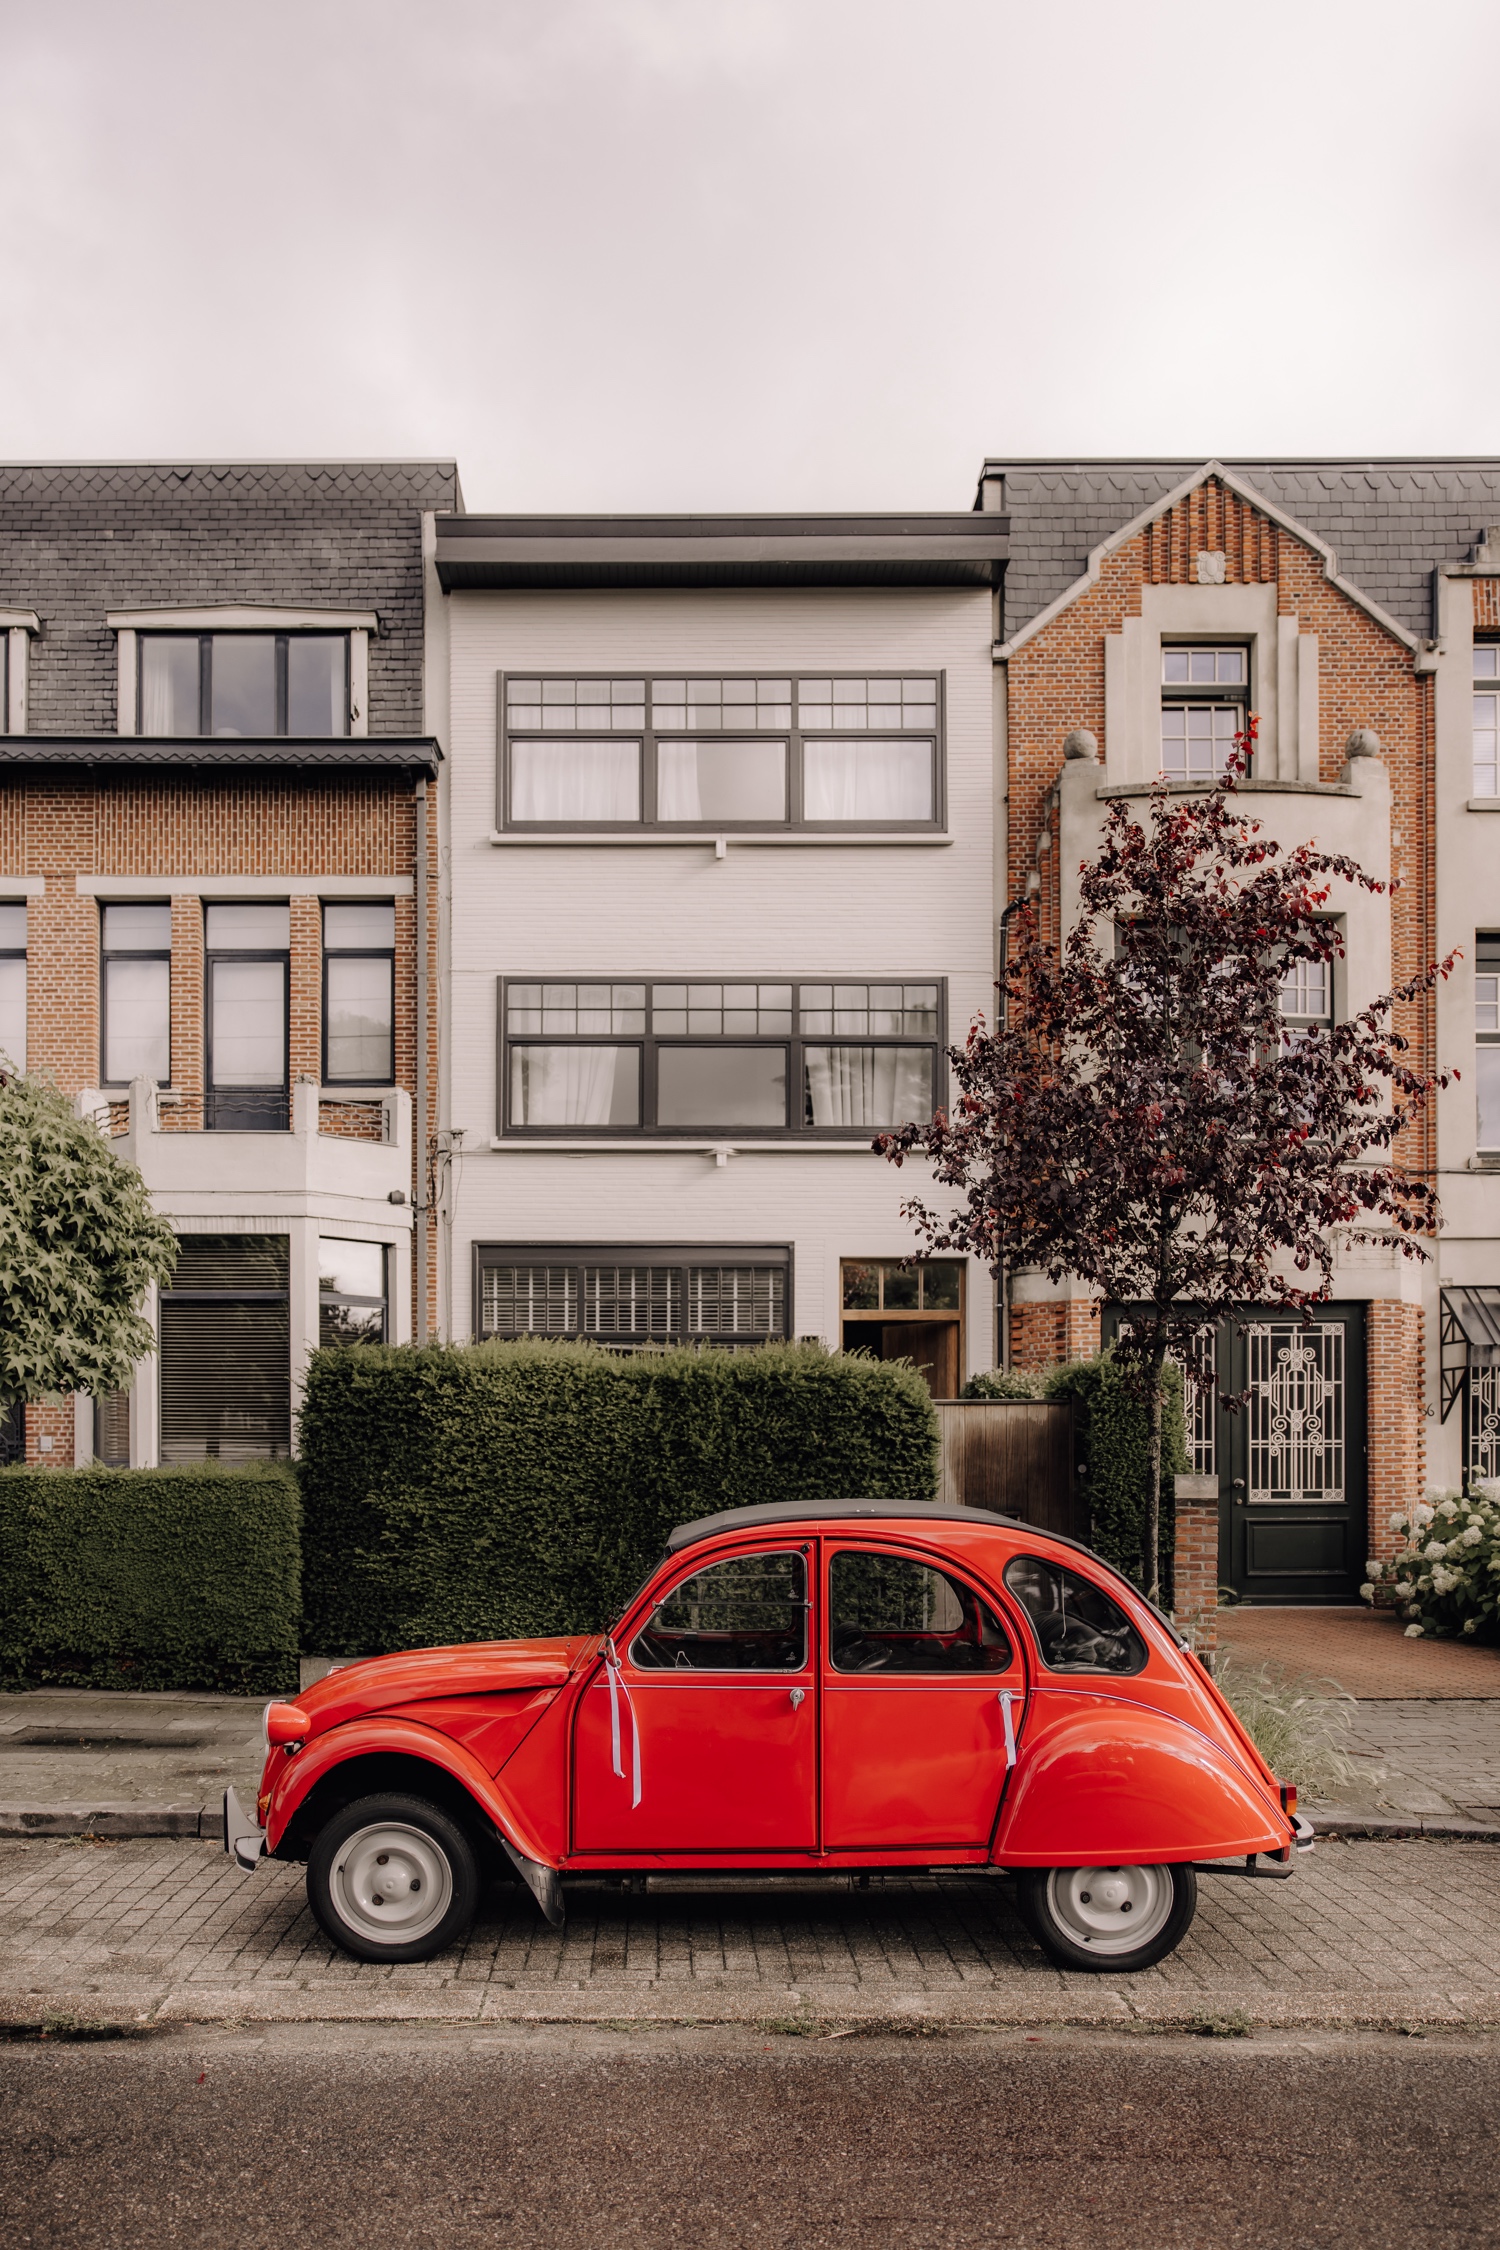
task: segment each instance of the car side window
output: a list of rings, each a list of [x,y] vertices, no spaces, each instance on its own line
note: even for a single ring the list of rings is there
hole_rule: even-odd
[[[794,1551],[735,1555],[705,1568],[679,1583],[650,1615],[630,1645],[630,1660],[640,1670],[788,1672],[803,1669],[807,1660],[807,1574],[804,1554]]]
[[[1080,1574],[1024,1553],[1013,1558],[1005,1572],[1005,1585],[1023,1603],[1036,1634],[1044,1664],[1055,1672],[1138,1673],[1147,1663],[1147,1648],[1122,1609],[1102,1590]]]
[[[942,1674],[1004,1671],[1011,1665],[1012,1652],[1000,1622],[978,1595],[956,1578],[911,1558],[851,1549],[833,1554],[829,1575],[830,1655],[834,1671],[859,1674]]]

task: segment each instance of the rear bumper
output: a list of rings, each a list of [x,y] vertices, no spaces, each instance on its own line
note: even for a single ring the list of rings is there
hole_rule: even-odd
[[[265,1850],[265,1830],[256,1824],[243,1808],[233,1787],[228,1787],[224,1794],[224,1844],[226,1850],[246,1872],[254,1869]]]
[[[1280,1881],[1291,1877],[1299,1856],[1314,1849],[1315,1833],[1312,1823],[1302,1815],[1294,1813],[1291,1817],[1294,1833],[1294,1844],[1282,1854],[1259,1853],[1236,1859],[1194,1863],[1197,1874],[1220,1874],[1252,1879]]]

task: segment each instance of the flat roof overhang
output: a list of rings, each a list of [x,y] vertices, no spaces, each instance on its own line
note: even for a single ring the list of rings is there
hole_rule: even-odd
[[[438,517],[436,528],[436,569],[445,591],[478,588],[505,590],[548,589],[866,585],[990,587],[997,584],[1007,555],[1008,519],[1000,514],[966,513],[838,516],[772,516]]]
[[[316,771],[330,776],[378,771],[435,774],[443,753],[434,739],[403,737],[165,737],[106,735],[0,736],[0,769],[29,767],[194,769],[230,771]]]

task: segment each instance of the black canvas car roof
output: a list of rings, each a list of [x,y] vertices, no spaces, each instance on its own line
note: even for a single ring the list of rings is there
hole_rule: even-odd
[[[843,1519],[882,1519],[967,1522],[1037,1531],[1021,1519],[980,1508],[883,1498],[832,1498],[769,1503],[732,1509],[677,1526],[668,1537],[666,1551],[670,1554],[732,1528],[773,1526],[798,1522]],[[1051,1538],[1057,1535],[1043,1532],[1039,1535]]]

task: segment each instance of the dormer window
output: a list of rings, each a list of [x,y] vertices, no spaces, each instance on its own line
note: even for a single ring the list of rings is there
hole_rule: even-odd
[[[342,633],[147,633],[140,635],[138,732],[148,736],[338,737],[349,734],[349,635]]]
[[[1240,645],[1165,644],[1161,652],[1161,771],[1169,781],[1210,783],[1222,775],[1235,749],[1235,738],[1244,731],[1249,668],[1247,647]]]

